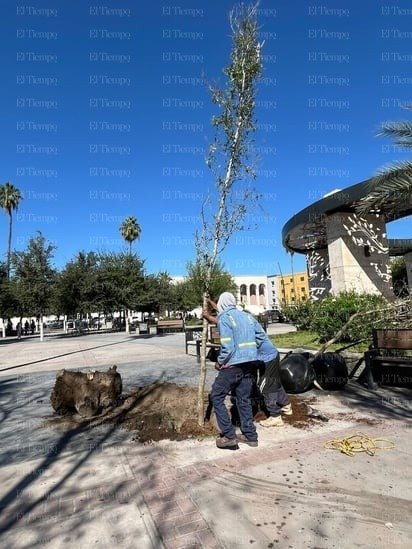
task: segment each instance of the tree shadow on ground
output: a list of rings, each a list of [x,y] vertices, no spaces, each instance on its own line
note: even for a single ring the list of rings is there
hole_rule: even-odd
[[[4,494],[0,501],[0,529],[5,545],[11,547],[52,547],[57,545],[84,546],[99,542],[99,528],[104,531],[100,536],[106,536],[110,531],[110,538],[100,538],[101,546],[117,546],[147,536],[150,529],[137,519],[146,516],[143,492],[147,501],[152,501],[152,492],[156,493],[156,510],[163,516],[170,516],[180,500],[184,506],[191,504],[186,493],[182,495],[180,481],[160,495],[165,463],[155,445],[132,443],[134,433],[118,429],[124,415],[133,408],[139,409],[139,399],[134,399],[129,408],[124,408],[110,417],[110,423],[106,422],[104,416],[87,421],[80,420],[74,427],[56,423],[53,427],[38,425],[47,416],[51,418],[49,396],[55,378],[49,372],[38,374],[24,374],[1,381],[6,398],[1,400],[6,412],[2,428],[3,442],[0,457],[4,467],[0,476]],[[138,375],[129,368],[129,376],[143,388],[149,380],[158,381],[159,377],[147,370],[147,375]],[[135,457],[133,473],[124,474],[130,449]],[[151,536],[153,548],[160,546],[160,535],[165,531],[153,529]],[[173,373],[165,367],[160,377],[168,377]],[[186,370],[183,365],[179,375],[183,378]],[[147,397],[148,388],[140,395]]]
[[[126,412],[123,408],[111,422],[99,429],[99,420],[96,420],[92,430],[90,421],[80,421],[76,427],[64,430],[56,439],[56,430],[48,430],[48,442],[43,444],[43,458],[34,460],[29,451],[27,457],[33,459],[21,463],[25,472],[16,483],[9,487],[0,500],[0,512],[2,516],[0,531],[11,548],[20,537],[22,527],[27,533],[27,548],[50,543],[53,547],[53,539],[66,535],[66,541],[79,543],[81,539],[90,535],[88,531],[92,515],[94,514],[98,524],[101,519],[100,513],[108,513],[108,504],[112,513],[119,513],[119,504],[130,503],[134,511],[139,496],[140,485],[123,474],[110,478],[111,471],[119,471],[118,443],[131,437],[125,433],[121,435],[116,427]],[[131,533],[120,528],[121,518],[110,525],[111,539],[106,541],[114,546],[126,539],[130,538]],[[103,459],[107,477],[98,479],[98,465]],[[80,479],[86,479],[82,485],[90,488],[81,490],[77,486]],[[150,454],[150,447],[141,447],[142,454]],[[144,471],[149,478],[150,463]],[[133,406],[138,406],[139,402],[135,399]],[[25,405],[34,404],[28,399]],[[124,472],[123,465],[119,469]]]
[[[392,419],[403,420],[411,417],[412,411],[411,390],[406,388],[383,386],[375,390],[369,390],[355,380],[350,380],[348,384],[340,391],[311,391],[310,393],[317,398],[320,407],[324,398],[335,397],[340,401],[347,406],[350,412],[363,412],[387,419]]]

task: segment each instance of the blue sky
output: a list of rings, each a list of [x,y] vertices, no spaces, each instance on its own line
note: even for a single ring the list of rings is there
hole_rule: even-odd
[[[151,274],[166,270],[173,275],[184,275],[187,261],[194,258],[193,233],[198,228],[202,198],[214,183],[203,159],[213,136],[210,120],[214,111],[203,78],[218,80],[230,54],[228,15],[233,1],[201,2],[197,0],[136,2],[128,0],[43,2],[19,0],[2,5],[0,117],[2,122],[1,143],[1,182],[12,181],[25,196],[14,218],[14,248],[22,250],[38,229],[57,246],[54,263],[60,268],[80,250],[121,250],[124,246],[118,229],[123,218],[134,214],[142,227],[141,240],[134,246]],[[233,274],[270,274],[291,271],[291,260],[281,245],[281,229],[292,215],[332,190],[355,184],[373,175],[379,168],[407,155],[375,134],[381,122],[409,117],[400,105],[410,102],[412,10],[408,1],[352,0],[317,2],[262,0],[259,10],[265,69],[257,97],[255,148],[258,155],[256,189],[262,194],[261,209],[250,213],[248,221],[255,229],[235,234],[222,260]],[[389,237],[410,237],[407,219],[388,225]],[[6,252],[7,216],[0,215],[0,252]],[[294,270],[304,269],[304,256],[294,256]]]

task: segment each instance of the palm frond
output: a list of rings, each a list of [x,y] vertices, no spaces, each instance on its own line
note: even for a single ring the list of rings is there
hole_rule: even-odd
[[[387,122],[383,124],[381,128],[377,134],[379,136],[389,137],[393,139],[395,144],[401,145],[407,147],[412,147],[412,122],[406,121],[401,121],[397,122]]]
[[[400,204],[411,201],[412,195],[412,161],[402,161],[380,169],[378,175],[371,180],[372,190],[362,199],[358,203],[356,210],[359,214],[365,214],[373,212],[379,212],[385,204],[385,206]]]

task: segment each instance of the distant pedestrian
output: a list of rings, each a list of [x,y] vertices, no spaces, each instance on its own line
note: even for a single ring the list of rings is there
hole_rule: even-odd
[[[33,335],[35,331],[35,323],[33,319],[31,319],[30,325],[31,335]]]
[[[13,331],[13,325],[10,319],[8,319],[6,329],[6,334],[7,336],[11,336]]]
[[[24,335],[28,336],[26,335],[28,335],[29,327],[29,323],[26,319],[24,326]]]
[[[22,334],[22,326],[20,320],[17,324],[16,329],[17,335],[17,339],[19,339],[20,341]]]

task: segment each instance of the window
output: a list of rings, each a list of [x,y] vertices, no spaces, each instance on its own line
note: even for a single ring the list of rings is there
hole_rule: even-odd
[[[304,276],[300,277],[300,281],[303,282],[304,281],[304,277],[302,277]]]

